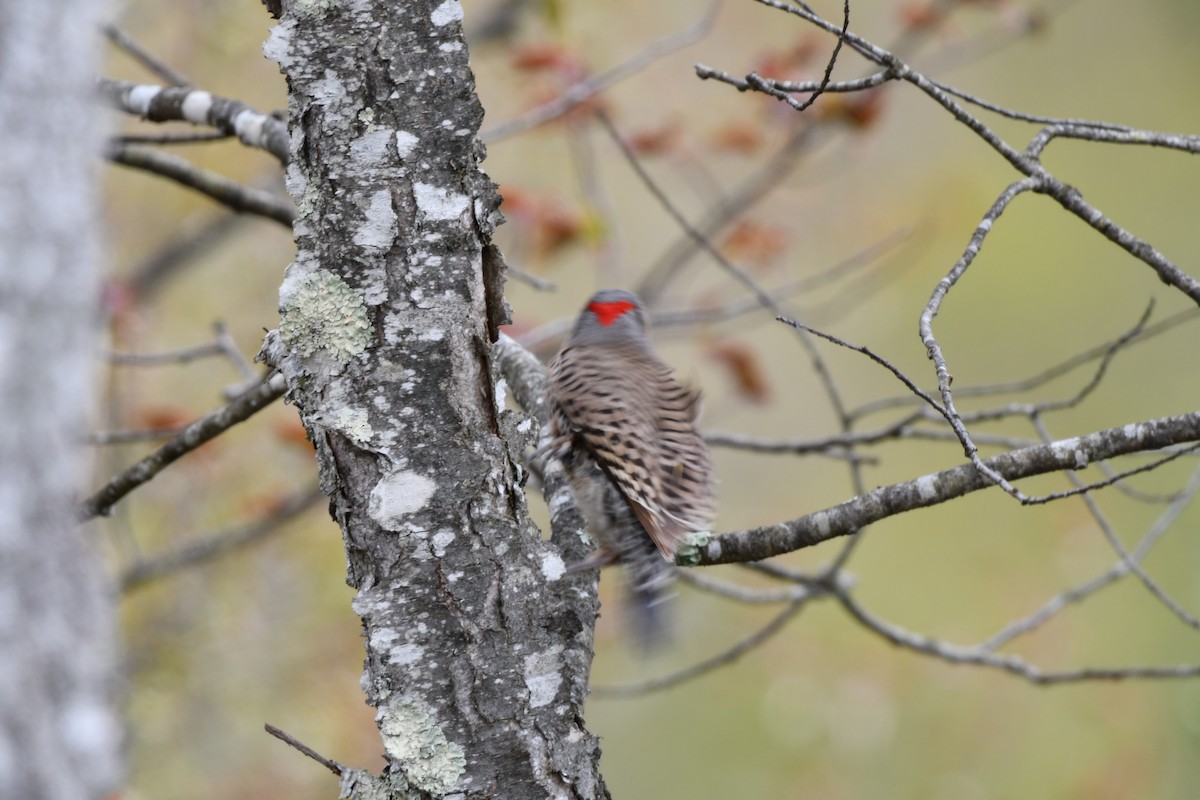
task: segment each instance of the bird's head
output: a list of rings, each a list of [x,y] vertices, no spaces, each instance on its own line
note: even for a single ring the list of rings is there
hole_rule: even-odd
[[[639,298],[635,294],[623,290],[609,289],[597,292],[591,297],[580,315],[572,334],[572,343],[640,343],[646,340],[646,323]]]

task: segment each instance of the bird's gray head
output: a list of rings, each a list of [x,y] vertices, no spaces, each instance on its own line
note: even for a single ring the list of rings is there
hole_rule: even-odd
[[[644,343],[646,334],[646,323],[639,298],[631,292],[613,289],[598,291],[590,299],[579,316],[571,337],[572,343]]]

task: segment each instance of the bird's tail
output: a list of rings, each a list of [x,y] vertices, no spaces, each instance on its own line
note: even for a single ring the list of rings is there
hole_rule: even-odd
[[[671,636],[670,601],[674,594],[675,566],[665,560],[638,521],[630,514],[629,525],[622,526],[624,532],[620,538],[618,560],[621,565],[626,597],[625,607],[638,647],[647,653],[668,643]]]

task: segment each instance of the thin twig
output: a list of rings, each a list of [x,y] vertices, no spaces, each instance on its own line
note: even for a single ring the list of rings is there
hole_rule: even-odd
[[[716,655],[678,671],[644,681],[614,686],[593,687],[591,692],[593,696],[609,698],[626,698],[639,696],[669,688],[704,675],[718,668],[732,663],[759,646],[781,631],[792,618],[800,612],[809,600],[820,595],[803,589],[804,594],[791,602],[759,630],[739,641],[729,648]]]
[[[114,163],[156,174],[193,189],[236,211],[266,217],[290,228],[295,215],[291,202],[264,191],[249,188],[218,174],[196,167],[181,157],[139,145],[121,145],[113,143],[106,151],[106,157]]]
[[[153,353],[134,353],[110,351],[102,353],[102,357],[110,363],[118,366],[155,367],[174,364],[185,364],[201,358],[223,355],[222,346],[216,342],[208,342],[200,345]]]
[[[1154,596],[1172,613],[1185,624],[1200,631],[1200,619],[1186,611],[1155,581],[1140,566],[1141,557],[1135,558],[1126,549],[1100,509],[1095,497],[1088,493],[1095,485],[1086,485],[1073,473],[1067,473],[1068,480],[1075,486],[1074,493],[1081,494],[1083,502],[1100,528],[1107,541],[1120,558],[1123,565],[1139,579],[1148,591]],[[1182,496],[1188,500],[1194,495],[1200,471],[1197,471]],[[1040,435],[1047,441],[1051,438],[1043,420],[1034,417],[1034,422]],[[1143,466],[1139,471],[1149,470],[1158,466],[1172,457]],[[1132,474],[1132,470],[1113,477],[1109,481],[1114,482]],[[1196,450],[1200,445],[1176,452],[1173,456]]]
[[[795,601],[812,592],[809,588],[797,587],[778,589],[756,589],[716,579],[707,575],[705,571],[693,570],[679,570],[676,574],[680,581],[702,591],[747,604],[766,604]]]
[[[257,380],[260,376],[260,370],[255,367],[253,363],[246,358],[237,345],[224,322],[218,320],[213,323],[214,334],[216,338],[216,344],[227,359],[242,376],[245,380]]]
[[[103,32],[109,40],[148,70],[169,84],[176,87],[187,87],[191,85],[191,81],[181,73],[160,59],[156,57],[138,43],[134,39],[115,24],[109,23],[101,26]]]
[[[836,590],[831,592],[849,614],[866,629],[895,645],[952,663],[984,666],[1007,672],[1039,685],[1046,685],[1106,680],[1184,678],[1200,676],[1200,664],[1188,664],[1161,666],[1137,666],[1110,668],[1087,668],[1056,672],[1043,670],[1016,656],[991,652],[981,647],[964,647],[912,632],[876,617],[868,612],[846,591]]]
[[[119,145],[137,144],[181,145],[211,143],[228,140],[232,135],[222,131],[197,131],[195,132],[166,132],[154,134],[123,134],[112,137],[111,141]]]
[[[345,766],[321,755],[314,750],[280,729],[269,724],[265,724],[264,728],[267,733],[280,740],[328,769],[339,778],[348,770]]]
[[[636,74],[666,56],[703,39],[711,28],[721,4],[721,0],[713,0],[700,20],[692,25],[669,35],[653,43],[624,62],[604,72],[573,85],[556,98],[513,119],[482,131],[479,138],[487,145],[536,128],[560,117],[616,84]]]
[[[1051,598],[1039,608],[1030,614],[1009,624],[978,646],[981,650],[994,651],[1019,637],[1038,629],[1071,604],[1078,603],[1129,574],[1132,566],[1140,563],[1163,534],[1167,531],[1200,491],[1200,469],[1194,471],[1185,489],[1178,493],[1176,499],[1160,514],[1133,552],[1125,555],[1105,572],[1077,586],[1071,588]],[[1110,531],[1105,530],[1105,536],[1109,537]]]
[[[84,443],[88,445],[97,446],[118,445],[148,441],[155,441],[172,438],[182,432],[183,428],[179,427],[138,430],[122,430],[98,431],[84,436]]]
[[[1093,347],[1069,357],[1029,377],[1014,381],[956,388],[955,393],[957,397],[975,397],[1022,392],[1037,388],[1089,362],[1103,357],[1112,350],[1114,343],[1121,339],[1127,339],[1127,346],[1139,344],[1200,316],[1200,308],[1187,308],[1152,325],[1147,325],[1137,334],[1129,337],[1125,334],[1115,340]],[[851,412],[852,417],[856,419],[885,410],[911,405],[920,399],[908,394],[874,400],[866,403]]]

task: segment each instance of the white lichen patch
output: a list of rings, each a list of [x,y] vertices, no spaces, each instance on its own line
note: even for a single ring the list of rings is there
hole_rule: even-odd
[[[451,220],[458,219],[470,209],[470,198],[464,194],[456,193],[434,185],[416,182],[413,187],[414,196],[419,210],[430,220]]]
[[[393,603],[386,589],[373,585],[359,590],[351,602],[353,612],[360,617],[371,615],[389,613],[393,608]]]
[[[262,49],[265,57],[286,69],[293,63],[289,53],[291,41],[291,37],[295,27],[295,20],[289,17],[274,26],[270,31]]]
[[[403,160],[408,158],[414,150],[419,141],[418,137],[411,133],[406,131],[395,131],[395,138],[398,157]]]
[[[392,205],[390,191],[383,189],[373,193],[365,213],[364,220],[353,236],[353,243],[371,253],[381,253],[389,248],[397,235],[397,216]]]
[[[373,435],[373,430],[370,424],[366,409],[349,407],[343,407],[338,409],[334,416],[334,426],[354,442],[361,445],[370,441]]]
[[[923,501],[928,502],[936,499],[938,495],[935,483],[937,479],[932,475],[926,475],[916,479],[916,487],[919,498]]]
[[[463,10],[459,0],[445,0],[431,13],[431,20],[435,26],[441,27],[452,22],[463,20]]]
[[[446,548],[449,544],[453,542],[455,535],[454,531],[447,529],[437,531],[431,538],[434,554],[439,558],[444,556]]]
[[[387,274],[385,269],[381,268],[366,269],[363,274],[364,280],[361,289],[365,303],[369,306],[379,306],[387,302],[389,296],[387,284]]]
[[[420,645],[413,643],[406,643],[388,649],[388,657],[390,662],[395,665],[405,666],[418,662],[424,654],[424,650]]]
[[[148,113],[150,104],[153,100],[162,90],[162,86],[144,84],[140,84],[133,87],[128,94],[128,102],[134,111],[140,115],[144,116]]]
[[[333,72],[328,72],[320,79],[313,81],[311,92],[317,102],[327,107],[335,107],[341,104],[347,97],[347,91],[345,86]]]
[[[292,6],[292,12],[298,16],[322,17],[338,7],[338,0],[295,0]]]
[[[208,115],[213,105],[213,98],[210,93],[203,91],[192,91],[184,99],[181,109],[183,117],[190,122],[202,125],[208,123]]]
[[[234,130],[240,141],[254,147],[261,147],[264,140],[264,128],[268,119],[266,115],[246,109],[238,113],[233,120]]]
[[[563,649],[561,645],[556,645],[544,651],[524,657],[524,680],[530,695],[529,703],[531,708],[538,708],[552,703],[558,692],[563,680],[561,673],[562,668],[560,655]]]
[[[547,581],[555,581],[562,577],[565,572],[565,563],[561,557],[557,553],[549,552],[543,556],[541,563],[541,570],[543,575]]]
[[[497,412],[504,412],[507,400],[507,384],[505,378],[500,378],[495,385],[495,403]]]
[[[399,530],[405,518],[423,510],[436,491],[436,482],[414,471],[395,471],[381,479],[372,490],[367,511],[372,519],[385,529],[394,531]]]
[[[305,358],[323,350],[342,363],[364,351],[369,341],[371,327],[363,299],[337,275],[325,270],[320,270],[304,277],[294,284],[294,289],[286,299],[281,311],[280,338]]]
[[[387,156],[388,146],[393,137],[393,130],[386,128],[377,128],[368,131],[350,144],[350,153],[352,160],[361,167],[369,169],[376,167],[384,163]]]
[[[1077,437],[1058,441],[1051,444],[1051,449],[1057,459],[1070,459],[1078,460],[1080,441]]]
[[[448,740],[434,718],[414,702],[403,698],[396,698],[378,712],[377,721],[386,753],[392,762],[415,788],[436,795],[445,794],[455,786],[465,770],[465,759],[462,747]]]
[[[400,637],[399,633],[392,628],[384,627],[377,627],[370,630],[368,640],[369,646],[372,650],[379,651],[390,650],[394,644]]]

